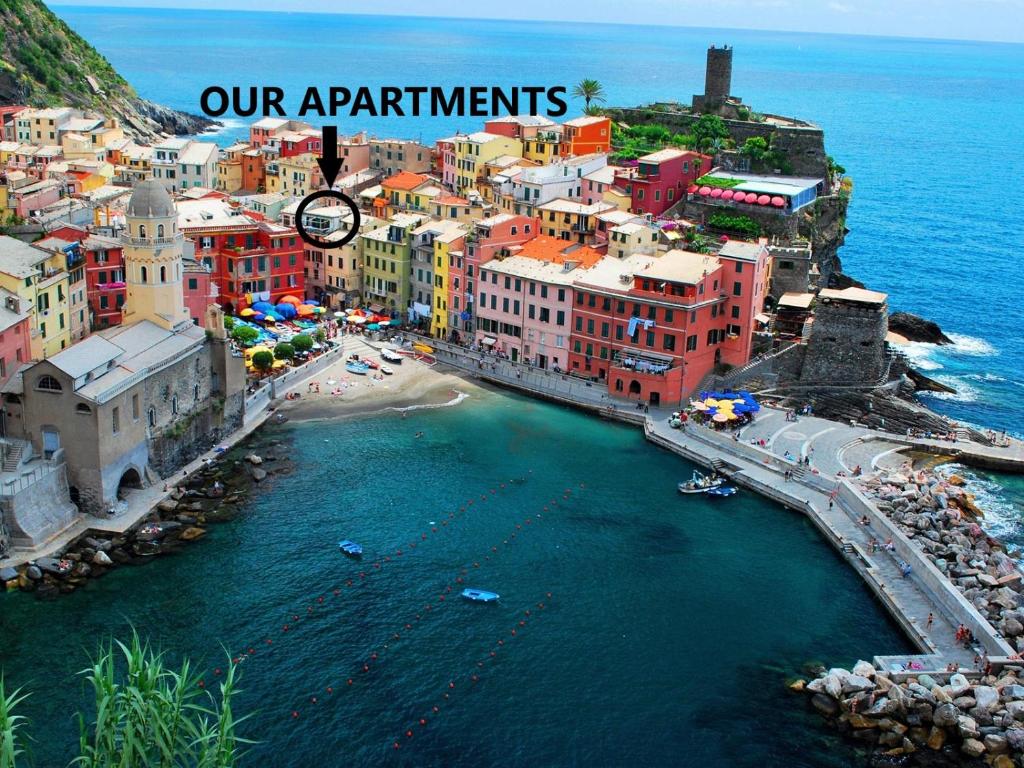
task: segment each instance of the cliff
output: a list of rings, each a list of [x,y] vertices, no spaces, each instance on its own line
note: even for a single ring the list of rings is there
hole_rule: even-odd
[[[206,118],[176,111],[141,98],[103,56],[44,5],[41,0],[0,0],[0,105],[69,106],[120,119],[125,129],[140,139],[152,139],[160,133],[183,134],[199,133],[215,123]]]

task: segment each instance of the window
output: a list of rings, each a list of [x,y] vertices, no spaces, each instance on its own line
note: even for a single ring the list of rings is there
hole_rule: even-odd
[[[120,430],[120,418],[119,407],[114,407],[112,410],[112,430],[113,434],[118,434]]]
[[[556,325],[561,326],[565,325],[565,312],[559,309],[556,313]]]
[[[740,308],[737,304],[731,307],[731,317],[737,320],[740,316]]]
[[[697,349],[697,345],[698,339],[697,335],[691,335],[687,337],[686,344],[686,352],[694,351]]]
[[[595,330],[595,321],[592,319],[587,319],[587,331],[588,335],[593,335]]]
[[[675,336],[672,334],[665,334],[663,340],[663,349],[667,351],[675,351]]]
[[[165,235],[165,227],[162,223],[157,226],[157,237],[162,239]]]
[[[733,290],[732,292],[734,296],[742,296],[742,282],[738,281],[734,281]]]
[[[141,265],[140,270],[140,276],[141,282],[146,283],[148,279],[148,274],[147,267]]]
[[[172,410],[172,414],[178,414],[178,399],[176,394],[172,398],[172,405],[171,403]]]
[[[36,389],[41,391],[60,392],[62,391],[62,385],[53,376],[47,375],[43,375],[37,380]]]
[[[154,407],[150,407],[148,411],[148,423],[150,427],[155,427],[156,423],[156,412]]]
[[[88,415],[92,413],[92,409],[87,405],[83,403],[77,404],[75,409],[76,413],[84,415]]]
[[[188,288],[191,290],[198,290],[198,278],[189,278],[188,283]]]

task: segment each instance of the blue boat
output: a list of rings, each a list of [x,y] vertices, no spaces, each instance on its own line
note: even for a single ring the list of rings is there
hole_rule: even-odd
[[[488,603],[497,601],[501,595],[493,592],[476,589],[468,588],[463,590],[461,594],[463,598],[471,601]]]
[[[360,557],[363,553],[363,547],[356,543],[346,539],[341,541],[338,546],[343,553],[352,557]]]
[[[359,375],[366,375],[369,369],[367,364],[357,361],[350,361],[345,362],[345,367],[348,372]]]
[[[720,486],[706,491],[706,496],[717,497],[728,497],[734,495],[737,491],[736,487],[728,486]]]

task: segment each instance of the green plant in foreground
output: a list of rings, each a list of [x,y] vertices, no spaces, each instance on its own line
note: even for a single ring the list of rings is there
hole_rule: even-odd
[[[237,728],[247,717],[236,718],[231,702],[237,690],[237,667],[229,662],[217,695],[203,688],[188,659],[175,669],[168,666],[164,654],[153,649],[133,632],[130,642],[111,641],[101,646],[91,665],[80,673],[93,693],[95,712],[76,714],[79,727],[79,754],[70,765],[86,768],[234,768],[242,754],[242,747],[251,742],[238,736]],[[16,768],[21,764],[24,718],[14,713],[26,696],[18,690],[7,696],[0,678],[0,768]]]

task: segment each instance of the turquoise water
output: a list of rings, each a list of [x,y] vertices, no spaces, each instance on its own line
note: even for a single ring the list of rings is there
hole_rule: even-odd
[[[73,676],[98,639],[135,625],[175,652],[223,667],[219,646],[250,656],[244,665],[242,706],[257,711],[248,733],[260,740],[247,765],[384,764],[425,766],[626,765],[665,766],[848,766],[853,750],[830,736],[783,683],[811,660],[840,664],[911,648],[864,586],[804,518],[745,492],[719,503],[678,496],[673,485],[691,472],[685,462],[644,442],[641,431],[514,396],[484,393],[457,407],[340,421],[287,424],[275,434],[287,442],[298,467],[253,500],[241,516],[178,555],[114,572],[81,592],[48,604],[17,594],[3,599],[0,658],[9,682],[36,691],[28,707],[44,765],[58,765],[75,730],[66,713],[82,691]],[[464,584],[501,592],[498,605],[468,604],[453,595],[464,568]],[[360,541],[368,552],[361,564],[341,557],[335,543],[344,536]]]

